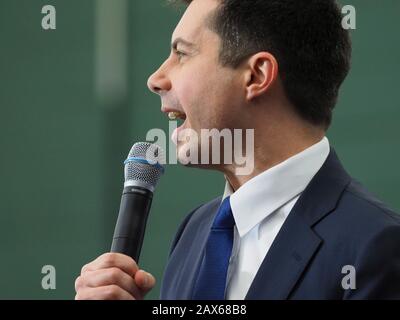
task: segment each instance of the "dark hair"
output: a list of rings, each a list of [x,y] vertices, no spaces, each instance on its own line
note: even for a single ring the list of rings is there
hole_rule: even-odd
[[[351,42],[349,32],[343,28],[341,22],[342,18],[340,9],[335,0],[219,0],[220,5],[210,18],[210,29],[216,32],[222,39],[220,58],[221,64],[235,68],[248,57],[260,51],[267,51],[274,55],[279,64],[279,72],[287,98],[295,107],[300,116],[315,125],[321,125],[328,129],[332,119],[332,111],[337,101],[339,88],[350,70],[351,50]],[[181,0],[189,5],[193,0]]]

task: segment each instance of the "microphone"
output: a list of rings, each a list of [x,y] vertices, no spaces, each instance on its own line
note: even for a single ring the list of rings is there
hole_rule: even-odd
[[[138,263],[144,237],[146,225],[152,201],[154,191],[159,179],[164,172],[165,154],[162,148],[157,145],[145,142],[138,142],[133,145],[125,162],[124,173],[125,179],[119,212],[111,247],[111,252],[120,253],[130,256]]]

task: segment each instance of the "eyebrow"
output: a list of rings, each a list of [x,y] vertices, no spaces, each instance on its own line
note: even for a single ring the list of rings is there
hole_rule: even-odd
[[[171,47],[172,49],[176,50],[179,43],[189,48],[193,48],[195,45],[192,43],[183,39],[184,38],[178,37],[172,42]]]

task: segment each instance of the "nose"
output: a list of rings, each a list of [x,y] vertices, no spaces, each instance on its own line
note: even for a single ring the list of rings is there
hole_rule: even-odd
[[[171,82],[166,73],[166,61],[159,69],[150,76],[147,82],[147,85],[149,89],[153,92],[157,94],[159,94],[164,91],[169,91],[171,88]]]

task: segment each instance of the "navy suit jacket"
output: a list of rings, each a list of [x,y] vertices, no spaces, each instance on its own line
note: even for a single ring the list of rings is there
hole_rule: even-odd
[[[372,195],[361,185],[349,176],[342,166],[332,147],[328,158],[301,195],[282,227],[261,265],[247,294],[245,299],[400,299],[400,217]],[[181,224],[174,240],[164,274],[160,299],[191,299],[195,283],[209,231],[221,201],[220,197],[201,206],[190,213]],[[355,270],[355,289],[343,289],[342,282],[344,277],[354,274]],[[355,269],[351,272],[342,267],[351,265]]]

